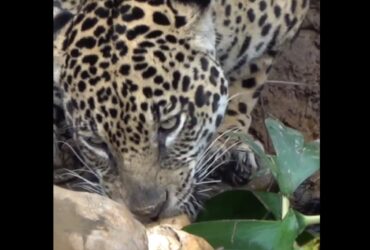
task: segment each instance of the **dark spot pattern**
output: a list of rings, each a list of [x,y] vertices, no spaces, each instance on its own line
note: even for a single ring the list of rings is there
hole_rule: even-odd
[[[154,23],[158,24],[159,25],[170,25],[170,22],[167,16],[164,14],[160,12],[157,11],[153,13],[153,19]]]
[[[242,87],[245,88],[252,88],[256,86],[256,82],[255,78],[249,78],[242,81]]]

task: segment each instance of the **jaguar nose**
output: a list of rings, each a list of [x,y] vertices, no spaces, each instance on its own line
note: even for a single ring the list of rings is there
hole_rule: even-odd
[[[132,212],[138,216],[144,218],[148,218],[154,221],[158,219],[166,204],[168,198],[168,194],[167,191],[146,190],[145,193],[143,193],[137,196],[139,198],[132,204]]]

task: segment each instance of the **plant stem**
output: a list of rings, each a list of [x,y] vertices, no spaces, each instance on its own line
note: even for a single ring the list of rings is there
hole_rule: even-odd
[[[287,197],[283,196],[282,199],[282,219],[284,219],[284,218],[288,212],[289,211],[290,203],[289,199]]]
[[[305,215],[303,216],[305,224],[306,225],[308,226],[316,224],[320,224],[320,215],[316,215],[312,216]]]

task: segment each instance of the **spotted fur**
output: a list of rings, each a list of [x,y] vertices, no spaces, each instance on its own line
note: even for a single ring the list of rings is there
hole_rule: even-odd
[[[242,185],[250,179],[250,167],[256,165],[248,148],[236,142],[226,139],[222,135],[231,130],[247,132],[251,121],[251,114],[275,57],[296,33],[308,9],[307,0],[150,0],[86,0],[68,5],[75,15],[59,32],[54,43],[56,54],[54,59],[55,79],[61,92],[65,121],[72,129],[71,136],[85,163],[93,168],[100,180],[100,186],[104,193],[118,201],[125,202],[135,214],[152,218],[168,216],[184,211],[194,216],[200,207],[200,200],[218,178],[231,185]]]

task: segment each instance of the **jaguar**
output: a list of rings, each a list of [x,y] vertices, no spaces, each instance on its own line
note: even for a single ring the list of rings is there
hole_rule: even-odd
[[[221,183],[233,186],[243,185],[249,181],[252,170],[258,168],[258,161],[247,146],[227,136],[231,132],[247,133],[251,122],[251,114],[266,81],[275,59],[296,36],[309,7],[309,0],[76,0],[54,1],[54,159],[63,150],[57,142],[63,141],[77,152],[79,159],[72,162],[88,169],[96,179],[96,184],[89,182],[91,189],[127,205],[133,213],[140,217],[152,219],[171,216],[184,212],[194,217],[202,206],[202,200]]]

